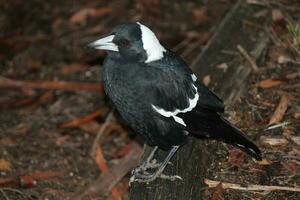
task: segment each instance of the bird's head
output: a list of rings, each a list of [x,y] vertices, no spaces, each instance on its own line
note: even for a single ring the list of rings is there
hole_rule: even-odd
[[[98,49],[116,52],[120,54],[125,60],[132,61],[143,62],[147,63],[161,59],[166,51],[166,49],[162,46],[157,38],[153,32],[149,28],[142,24],[138,22],[134,23],[129,23],[120,25],[115,27],[108,35],[89,44],[89,46],[93,48]]]

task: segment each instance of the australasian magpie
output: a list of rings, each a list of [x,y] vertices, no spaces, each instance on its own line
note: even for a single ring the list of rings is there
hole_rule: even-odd
[[[146,143],[152,146],[156,146],[161,149],[170,151],[166,159],[160,164],[155,172],[150,174],[145,172],[149,166],[154,153],[152,153],[149,159],[136,170],[133,176],[133,181],[146,182],[151,181],[160,176],[164,168],[180,146],[184,145],[190,137],[219,140],[232,145],[244,151],[258,160],[261,160],[261,153],[257,146],[253,143],[238,129],[234,126],[221,115],[224,111],[224,105],[221,99],[218,97],[199,81],[185,62],[178,56],[171,51],[162,46],[153,32],[143,24],[138,22],[122,24],[116,27],[107,35],[103,38],[90,43],[89,46],[98,49],[107,50],[108,54],[103,65],[103,73],[104,87],[106,92],[125,121],[138,133],[145,137]]]

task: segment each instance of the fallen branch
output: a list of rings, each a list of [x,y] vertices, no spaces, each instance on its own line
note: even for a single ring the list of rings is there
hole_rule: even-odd
[[[77,200],[92,199],[95,197],[95,199],[102,199],[98,197],[102,197],[105,198],[116,184],[133,168],[137,165],[140,158],[142,154],[142,149],[138,144],[134,142],[131,149],[127,155],[123,158],[106,173],[102,174],[99,178],[87,186],[85,190],[80,192],[71,199]]]
[[[243,56],[249,63],[254,73],[256,73],[260,70],[259,69],[255,62],[250,56],[246,50],[240,45],[237,45],[237,48],[239,51]]]
[[[75,82],[61,81],[53,80],[55,81],[41,80],[35,80],[31,81],[23,80],[16,80],[0,76],[0,87],[9,88],[26,88],[41,89],[62,90],[72,90],[70,91],[79,90],[83,90],[96,91],[102,93],[103,93],[103,86],[99,83],[89,83]]]
[[[232,189],[248,191],[270,191],[268,192],[275,191],[285,191],[300,192],[300,187],[293,187],[275,186],[257,185],[249,185],[245,187],[244,187],[239,184],[230,183],[226,182],[214,181],[209,179],[205,179],[204,182],[206,184],[210,187],[215,187],[221,184],[223,189]]]

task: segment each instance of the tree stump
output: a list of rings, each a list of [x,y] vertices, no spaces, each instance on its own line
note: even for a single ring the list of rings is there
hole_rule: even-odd
[[[236,47],[240,45],[245,48],[255,62],[262,53],[267,43],[268,39],[266,35],[262,30],[258,30],[257,27],[249,27],[244,22],[252,20],[254,13],[258,12],[261,8],[247,3],[243,0],[239,0],[219,25],[213,37],[201,53],[196,58],[191,66],[197,76],[201,81],[205,76],[210,78],[210,82],[209,87],[225,100],[226,105],[232,103],[242,93],[248,77],[251,72],[251,68],[247,62],[239,53]],[[215,159],[214,152],[217,146],[213,145],[207,145],[208,141],[194,139],[180,149],[171,161],[173,165],[168,165],[163,173],[167,175],[180,175],[184,180],[171,181],[162,179],[158,179],[148,184],[140,183],[134,183],[130,188],[130,200],[169,200],[202,199],[202,192],[201,188],[205,187],[203,181],[207,174],[207,170]],[[161,150],[156,153],[156,158],[160,160],[164,159],[167,153]],[[147,146],[140,162],[142,162],[153,148]],[[225,63],[229,66],[226,72],[215,66]],[[224,51],[237,53],[232,54],[224,53]],[[259,23],[263,26],[264,21]]]

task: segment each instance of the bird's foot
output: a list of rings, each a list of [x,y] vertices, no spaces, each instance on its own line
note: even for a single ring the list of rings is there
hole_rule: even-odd
[[[151,160],[153,161],[149,161],[147,160],[142,164],[136,168],[131,171],[132,176],[133,175],[138,174],[144,174],[146,175],[150,173],[146,170],[151,169],[149,170],[154,169],[156,169],[160,167],[161,165],[161,163],[158,163],[156,159]],[[172,162],[168,162],[169,165],[173,165],[173,163]]]
[[[153,158],[154,154],[157,149],[157,147],[154,148],[150,155],[147,159],[141,166],[136,169],[132,171],[132,177],[130,178],[129,185],[133,182],[141,182],[148,183],[155,180],[156,178],[160,178],[167,179],[173,181],[177,179],[183,179],[179,176],[171,176],[163,175],[162,173],[164,169],[168,164],[173,164],[169,162],[172,157],[178,149],[181,146],[173,146],[166,158],[161,164],[158,164]],[[149,172],[146,170],[151,168],[151,169],[156,168],[158,169],[153,172]]]
[[[133,175],[138,174],[150,174],[146,171],[149,169],[155,169],[159,167],[160,165],[160,163],[156,163],[158,162],[154,159],[151,161],[146,160],[143,164],[133,170],[132,170],[131,174]]]
[[[134,182],[148,183],[153,181],[159,178],[172,181],[181,180],[183,179],[180,176],[176,175],[172,175],[158,174],[155,172],[151,174],[150,174],[147,172],[144,173],[146,174],[137,173],[132,175],[129,182],[129,185]]]

